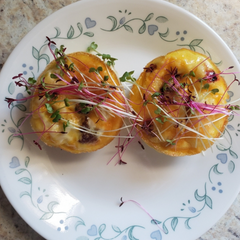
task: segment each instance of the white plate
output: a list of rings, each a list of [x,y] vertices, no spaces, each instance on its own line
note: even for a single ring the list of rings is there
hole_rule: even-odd
[[[100,0],[87,0],[78,2],[62,9],[38,24],[18,45],[9,58],[1,72],[1,103],[0,107],[1,137],[0,175],[2,187],[12,205],[29,225],[47,239],[102,240],[110,239],[131,240],[139,239],[144,240],[195,239],[209,229],[227,210],[239,192],[240,180],[239,148],[237,145],[239,128],[237,117],[231,119],[225,131],[226,147],[216,144],[204,156],[200,154],[192,157],[173,158],[157,153],[146,146],[144,151],[136,141],[127,151],[123,160],[129,164],[115,166],[116,158],[108,166],[107,163],[115,152],[116,141],[103,149],[89,154],[74,155],[44,146],[41,152],[33,143],[34,135],[26,135],[22,138],[13,136],[27,111],[27,103],[19,101],[8,109],[5,97],[20,98],[27,93],[15,85],[12,77],[22,72],[26,78],[33,76],[37,77],[51,59],[50,54],[45,44],[45,36],[51,37],[58,45],[65,44],[68,52],[84,51],[93,40],[99,45],[99,52],[108,53],[117,58],[116,68],[120,75],[125,71],[135,70],[135,78],[139,75],[146,63],[158,56],[179,48],[185,47],[210,55],[214,62],[218,63],[221,70],[235,65],[234,71],[239,71],[238,63],[229,49],[224,43],[209,27],[189,13],[164,1],[150,0]],[[119,207],[121,197],[125,200],[133,200],[141,204],[142,208],[132,201]],[[235,85],[231,89],[231,99],[239,98],[239,91],[234,91]],[[27,122],[21,131],[26,132],[30,129]],[[155,224],[149,216],[143,208],[160,224]],[[226,79],[229,84],[233,77],[227,74]]]

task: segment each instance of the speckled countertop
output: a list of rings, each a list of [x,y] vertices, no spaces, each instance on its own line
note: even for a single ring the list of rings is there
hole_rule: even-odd
[[[0,70],[14,48],[25,35],[39,22],[55,11],[65,6],[77,1],[78,0],[0,0]],[[201,19],[216,31],[228,45],[240,62],[240,0],[213,0],[209,1],[205,0],[169,0],[168,2],[175,4],[189,11]],[[11,205],[0,187],[0,240],[41,240],[44,239],[40,236],[25,223]],[[240,239],[240,193],[230,208],[222,218],[207,232],[197,240],[235,240]]]

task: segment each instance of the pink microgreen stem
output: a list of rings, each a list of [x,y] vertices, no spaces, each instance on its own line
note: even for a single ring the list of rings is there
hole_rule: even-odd
[[[166,234],[166,232],[161,228],[157,222],[152,216],[141,204],[134,200],[129,200],[123,201],[122,196],[120,199],[121,203],[119,204],[119,208],[120,207],[124,204],[128,202],[131,202],[135,204],[141,208],[152,220],[162,232]]]

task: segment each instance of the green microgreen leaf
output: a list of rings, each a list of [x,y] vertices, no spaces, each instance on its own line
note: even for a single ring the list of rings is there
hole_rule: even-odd
[[[45,94],[46,99],[49,101],[51,100],[51,96],[47,91]]]
[[[69,99],[67,98],[65,98],[64,101],[66,107],[70,106],[69,101]]]
[[[97,49],[98,45],[94,42],[93,41],[87,49],[87,52],[95,51]]]
[[[73,71],[74,69],[74,63],[71,63],[68,68],[69,68],[70,71]]]
[[[59,78],[54,74],[50,74],[50,77],[54,79],[55,79]]]
[[[30,77],[29,79],[28,77],[28,82],[29,84],[33,85],[37,82],[34,78]]]
[[[214,94],[220,91],[218,90],[220,89],[215,88],[217,89],[213,89],[210,91]]]
[[[157,92],[156,92],[150,96],[153,98],[157,97],[161,95],[161,93]]]
[[[147,106],[147,105],[149,102],[149,100],[146,100],[143,104],[143,106]]]
[[[93,68],[93,67],[89,69],[90,74],[92,72],[96,72],[94,73],[99,74],[99,72],[103,70],[101,66],[100,65],[97,69]]]
[[[170,143],[171,145],[175,145],[177,144],[172,141],[174,140],[166,140],[166,142]]]
[[[109,76],[104,76],[104,81],[107,81],[109,78]]]
[[[153,112],[157,115],[159,115],[161,113],[161,109],[159,108],[158,108]]]
[[[157,121],[162,124],[164,123],[161,118],[156,118],[156,122]]]
[[[209,85],[210,86],[207,82],[203,87],[203,89],[209,89]]]
[[[120,76],[120,81],[123,82],[128,81],[126,80],[136,81],[136,79],[132,76],[134,72],[135,71],[131,71],[129,72],[125,72],[121,78]]]
[[[65,133],[66,129],[70,124],[69,120],[65,123],[64,121],[63,125],[63,129]]]
[[[84,86],[83,80],[82,82],[80,82],[78,89],[80,92]]]
[[[60,113],[59,110],[57,110],[51,115],[51,119],[52,118],[54,119],[51,121],[56,122],[57,122],[61,119],[61,115],[58,113]]]
[[[45,103],[45,106],[48,112],[49,113],[53,113],[53,109],[51,105],[49,103]]]
[[[196,76],[194,72],[195,71],[190,71],[189,76],[195,77]]]

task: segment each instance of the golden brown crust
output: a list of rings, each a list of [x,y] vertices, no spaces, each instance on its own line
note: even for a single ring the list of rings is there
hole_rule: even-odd
[[[75,102],[71,102],[71,99],[77,99],[76,95],[69,95],[66,91],[59,94],[55,103],[46,100],[45,95],[43,98],[39,99],[40,90],[36,90],[35,95],[31,102],[31,109],[33,113],[31,120],[31,124],[33,129],[44,143],[50,146],[57,147],[72,153],[93,152],[109,144],[119,132],[119,129],[122,125],[122,119],[118,116],[109,114],[109,110],[105,110],[101,108],[101,112],[104,116],[105,120],[101,119],[95,110],[90,111],[88,114],[77,112],[79,105]],[[84,82],[85,85],[93,86],[93,85],[102,87],[101,82],[105,75],[110,76],[106,83],[115,86],[119,85],[119,81],[116,75],[111,68],[106,65],[101,59],[94,55],[83,52],[75,52],[77,53],[68,54],[66,60],[68,67],[73,61],[74,65],[74,72],[69,71],[70,75],[77,77],[79,83]],[[53,84],[54,86],[67,85],[62,81],[57,81],[49,75],[55,73],[60,74],[60,71],[55,60],[50,63],[39,77],[36,83],[40,84],[43,77],[45,84]],[[106,96],[107,97],[103,100],[109,102],[114,98],[118,98],[118,103],[114,102],[117,106],[122,108],[121,103],[125,102],[120,90],[113,91],[115,87],[111,88],[104,86],[106,90],[100,89],[91,90],[94,94]],[[45,103],[51,104],[54,111],[59,109],[61,116],[66,121],[60,120],[54,124],[53,121],[52,114],[48,112]],[[90,67],[97,69],[98,67],[102,67],[102,70],[99,77],[95,72],[89,72]],[[98,134],[97,136],[93,134],[84,132],[79,130],[79,127],[85,127],[87,129]],[[66,134],[62,133],[64,130],[63,125],[68,119],[70,123],[70,126],[66,128]],[[65,98],[69,99],[70,106],[66,107],[64,101]],[[65,75],[63,78],[69,82],[72,80]],[[111,91],[111,94],[107,94],[107,90]],[[73,127],[78,127],[77,129]]]
[[[132,93],[130,99],[133,109],[144,119],[138,128],[141,130],[140,135],[146,143],[157,151],[173,156],[181,156],[197,154],[207,149],[214,143],[214,139],[218,138],[223,131],[227,122],[227,117],[222,114],[208,115],[210,112],[203,108],[204,104],[214,105],[225,104],[229,94],[225,93],[227,86],[225,80],[219,75],[220,71],[210,59],[199,53],[186,49],[181,49],[157,58],[148,63],[138,79],[132,89]],[[195,106],[189,107],[192,102],[202,103],[201,107],[202,115]],[[177,80],[182,86],[171,80],[171,75],[175,75]],[[151,97],[156,92],[160,93],[162,97]],[[215,77],[200,81],[207,76],[211,75]],[[161,112],[157,111],[156,103],[161,107]],[[218,92],[214,90],[218,88]],[[174,104],[177,102],[181,104]]]

